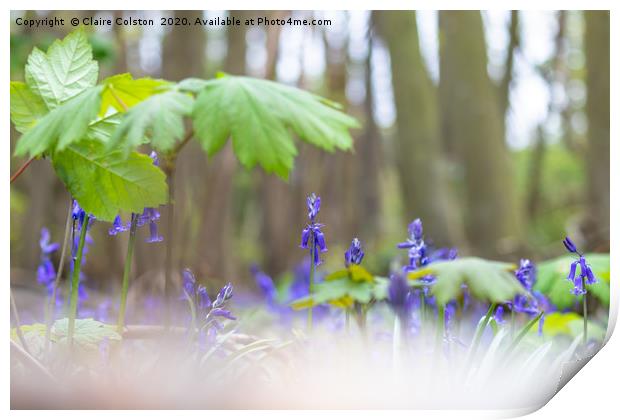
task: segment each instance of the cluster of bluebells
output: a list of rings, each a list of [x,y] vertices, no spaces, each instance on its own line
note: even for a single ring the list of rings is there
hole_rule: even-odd
[[[163,237],[159,234],[157,222],[160,218],[160,214],[158,210],[154,208],[145,208],[141,215],[132,214],[132,219],[137,216],[136,226],[141,227],[147,224],[149,225],[149,236],[145,242],[149,243],[159,242],[163,241]],[[112,226],[109,230],[109,235],[114,236],[130,229],[131,221],[124,223],[120,215],[117,215],[114,220]],[[150,156],[155,166],[159,166],[159,159],[156,152],[152,151]]]
[[[324,225],[315,221],[320,210],[321,199],[313,193],[307,197],[308,216],[309,220],[308,225],[303,229],[301,239],[301,248],[310,250],[314,265],[317,266],[321,264],[321,259],[319,254],[327,251],[324,235],[321,229],[325,226]]]
[[[51,243],[51,238],[49,230],[44,227],[41,231],[40,245],[41,253],[41,258],[40,263],[37,269],[37,281],[46,287],[48,295],[52,295],[56,273],[52,260],[52,254],[59,249],[59,243]]]
[[[578,258],[571,264],[569,273],[567,277],[567,280],[572,282],[574,287],[571,291],[571,293],[577,296],[584,295],[587,293],[586,289],[586,285],[591,285],[597,283],[598,281],[594,275],[590,266],[587,262],[583,254],[579,252],[576,246],[569,237],[566,237],[563,242],[566,249],[571,253],[575,254]],[[577,268],[579,268],[579,275],[577,275]]]
[[[206,332],[209,337],[214,337],[218,331],[222,330],[223,326],[220,320],[223,319],[235,320],[236,319],[229,310],[225,309],[226,305],[233,295],[233,288],[231,283],[227,283],[219,292],[213,302],[210,298],[205,287],[197,283],[194,274],[188,269],[183,270],[183,285],[184,297],[193,303],[196,313],[197,318],[201,320],[199,327],[201,332]]]
[[[499,305],[496,309],[494,316],[495,321],[499,324],[505,323],[503,316],[505,311],[504,306],[515,313],[523,313],[529,316],[536,316],[542,312],[543,314],[540,319],[538,326],[538,331],[541,335],[545,319],[544,314],[554,310],[548,299],[542,293],[532,289],[536,281],[536,266],[528,259],[521,259],[518,267],[514,273],[516,278],[529,294],[525,295],[521,294],[515,296],[512,300],[503,305]]]
[[[354,238],[351,243],[350,247],[348,249],[345,253],[345,266],[348,267],[352,264],[355,265],[360,265],[365,255],[362,247],[361,243],[358,238]]]

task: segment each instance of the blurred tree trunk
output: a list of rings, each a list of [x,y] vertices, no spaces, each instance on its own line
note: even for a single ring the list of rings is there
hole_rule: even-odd
[[[513,9],[511,12],[509,27],[509,41],[504,69],[504,74],[500,86],[499,98],[500,102],[500,112],[502,129],[501,129],[504,134],[504,140],[506,140],[505,122],[510,105],[510,89],[512,84],[515,53],[520,47],[520,36],[519,32],[520,28],[519,19],[519,11]]]
[[[273,174],[266,174],[261,170],[258,174],[257,184],[259,193],[258,197],[261,216],[260,240],[264,268],[271,276],[276,276],[284,272],[301,254],[297,251],[298,239],[296,233],[301,227],[297,228],[297,223],[299,219],[296,214],[299,206],[296,202],[294,172],[288,182],[283,181]],[[265,72],[265,78],[272,80],[276,79],[276,69],[279,56],[279,47],[281,31],[281,26],[268,26],[266,30],[266,46],[267,52]],[[281,11],[271,11],[267,13],[270,18],[285,18],[288,12]],[[300,160],[298,156],[296,165]],[[298,165],[296,171],[300,170]]]
[[[228,144],[219,154],[210,159],[207,165],[207,176],[203,183],[206,188],[198,207],[202,213],[202,226],[200,230],[199,243],[210,243],[209,247],[195,247],[202,251],[196,258],[201,267],[201,271],[224,280],[229,281],[238,275],[236,254],[233,250],[233,240],[234,233],[232,204],[234,191],[234,180],[237,163],[232,148],[232,144]],[[223,70],[230,74],[239,75],[245,74],[246,64],[246,34],[248,29],[244,26],[236,27],[230,26],[227,31],[227,52]],[[245,11],[235,11],[235,16],[242,20],[245,19]]]
[[[608,11],[585,11],[585,44],[587,75],[587,100],[586,109],[588,120],[588,136],[589,144],[587,157],[589,208],[590,217],[594,223],[595,230],[592,234],[591,244],[600,246],[602,241],[605,248],[609,248],[610,200],[610,17]]]
[[[180,278],[180,263],[187,264],[187,256],[193,248],[189,242],[188,231],[188,224],[192,218],[187,216],[189,201],[194,197],[190,186],[203,184],[206,171],[206,158],[197,143],[192,141],[182,150],[177,159],[175,175],[172,181],[175,194],[175,215],[174,219],[175,245],[172,254],[173,277],[174,281]],[[204,69],[206,44],[206,32],[204,28],[191,26],[174,26],[165,36],[163,40],[162,67],[162,77],[169,80],[176,81],[189,77],[202,77]],[[147,269],[159,271],[163,269],[166,242],[159,244],[137,247],[137,273],[144,273]],[[202,17],[202,11],[173,11],[172,17],[186,18],[193,22],[197,17]],[[168,208],[164,206],[161,210],[160,228],[165,242],[170,238],[166,238],[167,226],[167,214]],[[162,281],[164,277],[157,277]],[[157,287],[164,287],[162,283]],[[154,282],[153,276],[150,281]]]
[[[368,22],[367,41],[367,56],[364,62],[364,73],[365,97],[363,105],[364,123],[364,130],[357,140],[355,147],[355,157],[357,164],[357,178],[354,182],[354,187],[357,192],[356,204],[358,202],[357,211],[362,224],[358,228],[361,236],[370,239],[377,234],[378,221],[381,201],[379,184],[380,166],[382,159],[381,136],[374,118],[374,107],[375,101],[372,80],[372,56],[374,31],[371,17]]]
[[[521,226],[522,209],[517,199],[510,160],[504,141],[502,129],[503,125],[497,98],[497,92],[487,73],[487,55],[482,20],[479,12],[469,11],[444,11],[439,14],[440,30],[441,84],[445,84],[443,105],[448,105],[448,110],[441,110],[445,128],[444,134],[450,137],[448,143],[454,145],[464,165],[466,193],[468,208],[467,216],[468,238],[480,254],[490,257],[518,253],[522,247]]]
[[[427,236],[439,245],[462,245],[464,241],[463,227],[454,206],[450,203],[447,184],[444,172],[445,168],[441,153],[436,91],[428,74],[420,51],[415,11],[381,11],[376,13],[379,29],[386,41],[390,52],[393,88],[397,113],[397,136],[395,144],[397,166],[407,219],[412,220],[419,217],[423,220]]]

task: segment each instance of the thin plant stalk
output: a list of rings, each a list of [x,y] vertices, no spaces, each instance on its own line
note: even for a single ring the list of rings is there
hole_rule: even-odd
[[[439,305],[437,309],[438,309],[438,316],[436,330],[436,353],[440,353],[444,335],[445,323],[445,308],[443,305]]]
[[[78,295],[79,279],[83,254],[83,249],[85,244],[90,216],[86,214],[83,222],[76,254],[74,260],[71,286],[70,307],[68,317],[68,333],[67,331],[69,348],[73,349],[73,340],[75,325],[75,321],[77,313]]]
[[[314,282],[315,266],[314,260],[315,244],[314,245],[315,239],[313,234],[311,238],[310,251],[310,262],[309,285],[309,296],[312,296]],[[307,324],[308,330],[311,330],[313,326],[313,309],[311,305],[308,309]]]
[[[49,350],[50,344],[51,327],[53,323],[53,310],[56,300],[57,292],[64,269],[64,263],[66,255],[67,246],[70,238],[72,225],[72,198],[69,201],[69,208],[66,221],[64,238],[58,267],[55,280],[54,282],[51,296],[47,306],[46,312],[48,316],[46,323],[45,344],[46,352]]]
[[[540,319],[544,314],[544,310],[531,320],[521,329],[519,333],[514,339],[506,350],[505,363],[509,360],[509,358],[518,345],[526,335],[531,329],[533,325],[540,320]]]
[[[26,352],[30,353],[27,343],[23,335],[20,319],[15,300],[11,289],[10,287],[10,292],[11,308],[15,322],[16,326],[16,332],[21,344]]]
[[[496,303],[492,303],[489,308],[484,318],[478,325],[468,354],[466,366],[468,366],[474,358],[482,336],[484,331],[490,320],[492,315],[495,310],[497,305]]]
[[[588,327],[588,320],[587,301],[587,293],[583,295],[583,332],[584,330],[583,337],[583,343],[584,347],[587,343]],[[586,281],[584,280],[582,279],[582,281]]]
[[[168,190],[169,192],[166,233],[166,239],[167,243],[165,257],[165,282],[164,286],[165,314],[165,325],[170,327],[170,315],[171,317],[170,299],[172,284],[173,256],[175,243],[174,228],[174,216],[175,198],[174,177],[176,157],[173,157],[168,163],[168,167],[166,171],[168,182]]]
[[[127,299],[129,284],[129,278],[131,274],[131,270],[135,245],[136,230],[138,219],[138,215],[132,212],[129,234],[129,238],[127,252],[125,260],[122,284],[120,305],[117,326],[119,334],[123,331],[125,323],[125,318]]]

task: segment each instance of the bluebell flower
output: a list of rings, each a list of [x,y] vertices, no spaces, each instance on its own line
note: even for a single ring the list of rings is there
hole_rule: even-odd
[[[571,293],[578,296],[587,294],[586,285],[591,285],[598,282],[585,258],[583,254],[580,253],[574,243],[570,239],[569,237],[566,237],[563,242],[564,245],[569,252],[575,254],[579,257],[571,264],[567,280],[572,282],[574,287],[571,291]],[[577,269],[579,269],[579,274],[577,274]]]
[[[41,231],[41,237],[39,242],[42,253],[43,254],[48,256],[59,249],[60,245],[59,243],[50,243],[51,239],[50,233],[48,229],[44,227]]]
[[[313,192],[307,199],[308,211],[308,215],[310,222],[302,231],[301,242],[300,247],[304,249],[311,249],[311,254],[313,257],[313,263],[317,266],[321,264],[320,253],[323,253],[327,251],[324,235],[321,229],[325,226],[324,225],[315,221],[320,208],[320,197],[317,197]]]
[[[196,290],[197,300],[197,307],[202,310],[206,310],[208,308],[212,305],[212,303],[205,286],[201,285],[200,284]]]
[[[398,244],[397,247],[401,249],[408,249],[409,264],[403,268],[405,272],[412,271],[429,264],[430,260],[427,254],[427,247],[423,238],[423,227],[420,218],[416,219],[409,225],[408,230],[409,236],[406,241]]]
[[[271,277],[259,269],[257,265],[252,265],[250,271],[253,275],[255,279],[257,285],[260,290],[265,297],[269,306],[271,306],[275,301],[277,297],[277,291],[273,281]]]
[[[152,151],[149,156],[153,161],[153,164],[158,167],[159,167],[160,163],[158,155],[155,151]]]
[[[504,306],[502,305],[498,305],[493,315],[493,319],[494,319],[496,323],[500,325],[505,323],[505,320],[503,319],[504,311]]]
[[[387,293],[388,303],[393,310],[400,316],[405,316],[413,308],[415,300],[414,294],[404,275],[399,273],[395,273],[390,276]]]
[[[362,246],[358,238],[354,238],[349,248],[345,253],[345,266],[348,267],[352,264],[356,265],[360,265],[365,255],[363,251]]]
[[[534,264],[528,259],[521,259],[520,261],[519,268],[515,272],[516,277],[526,290],[531,291],[533,286],[536,281],[536,268]]]
[[[39,242],[41,253],[40,263],[37,269],[37,281],[46,287],[48,295],[52,294],[54,282],[56,275],[56,271],[51,259],[52,258],[52,254],[58,250],[60,245],[57,243],[51,243],[51,236],[48,229],[44,227],[41,231],[41,237]]]
[[[195,289],[196,281],[195,277],[191,271],[191,270],[187,269],[184,269],[182,274],[183,282],[183,288],[185,292],[186,292],[188,296],[193,297],[195,294]]]
[[[117,215],[114,220],[112,226],[109,230],[109,235],[114,236],[129,229],[129,224],[124,224],[120,215]]]

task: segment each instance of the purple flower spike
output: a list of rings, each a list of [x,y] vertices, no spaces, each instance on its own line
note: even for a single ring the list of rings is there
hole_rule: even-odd
[[[578,296],[585,295],[587,291],[585,286],[598,283],[598,282],[590,266],[587,262],[585,256],[579,252],[577,248],[568,236],[563,241],[564,245],[569,252],[577,254],[579,258],[572,262],[570,268],[567,279],[572,282],[574,287],[571,291],[573,295]],[[577,274],[577,268],[579,268],[579,274]]]
[[[196,280],[194,274],[188,269],[184,269],[183,272],[183,287],[185,291],[190,297],[194,296]]]
[[[423,235],[423,226],[421,221],[418,217],[409,225],[408,229],[411,239],[417,240],[421,240]]]
[[[316,194],[312,193],[307,197],[308,217],[311,222],[314,222],[320,210],[321,201],[320,197],[316,196]]]
[[[358,238],[354,238],[349,248],[345,253],[345,265],[347,268],[351,264],[357,265],[361,264],[365,254],[364,253],[360,242]]]
[[[568,236],[563,240],[563,243],[565,247],[569,252],[574,253],[578,253],[577,247],[576,246]]]

